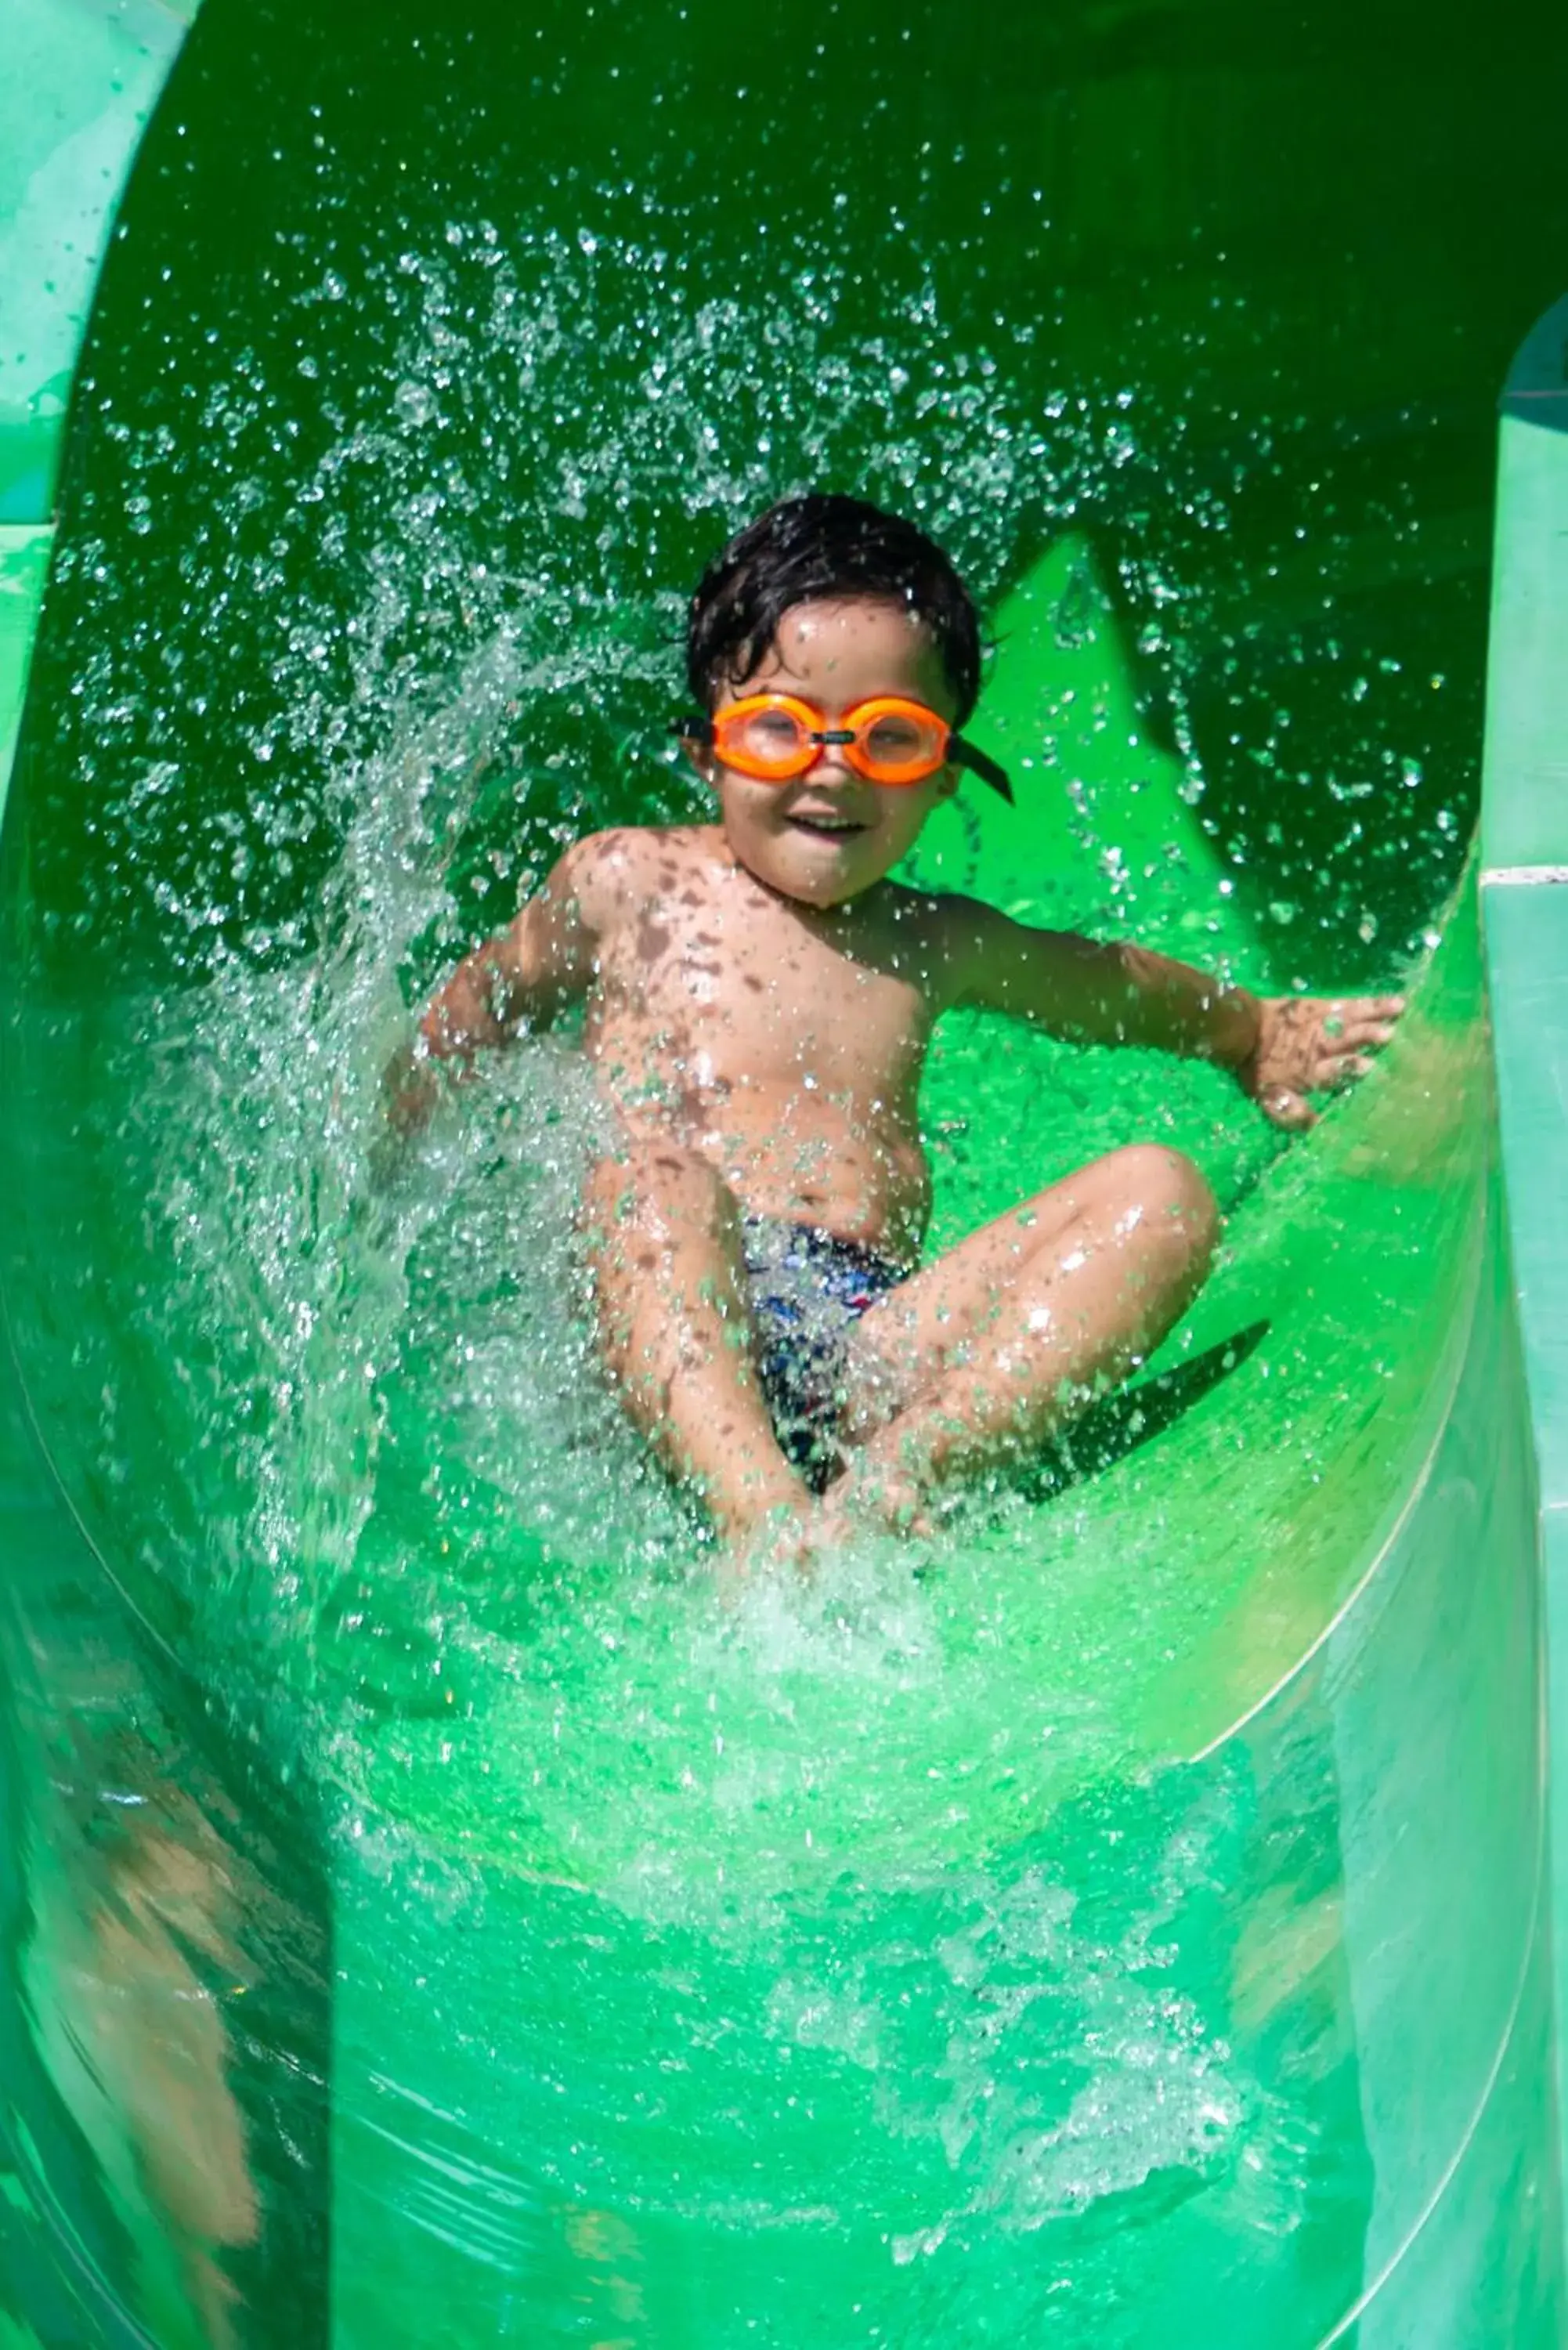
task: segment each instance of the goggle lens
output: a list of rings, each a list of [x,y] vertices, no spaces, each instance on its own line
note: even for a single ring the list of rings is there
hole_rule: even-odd
[[[740,703],[732,711],[721,711],[715,721],[715,744],[721,757],[734,764],[742,759],[762,772],[789,775],[798,772],[815,756],[811,726],[799,712],[782,702]]]
[[[712,721],[712,741],[721,761],[734,770],[758,780],[784,782],[808,772],[826,744],[842,745],[846,764],[865,779],[884,785],[916,784],[935,773],[947,756],[950,730],[937,713],[914,702],[897,697],[877,697],[845,712],[838,725],[829,725],[826,712],[790,695],[753,696],[718,710]]]

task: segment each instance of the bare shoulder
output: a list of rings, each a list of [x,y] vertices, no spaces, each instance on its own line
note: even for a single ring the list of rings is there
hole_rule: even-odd
[[[935,932],[949,951],[968,951],[991,938],[999,923],[1005,923],[1009,919],[987,900],[957,892],[929,893],[929,918]]]
[[[984,901],[955,892],[936,892],[895,885],[890,904],[891,920],[899,938],[918,960],[924,985],[939,1005],[956,1002],[968,991],[972,972],[987,954],[996,922],[1006,920]]]
[[[669,855],[663,846],[672,837],[665,830],[639,827],[617,827],[582,837],[564,852],[550,874],[545,889],[551,899],[572,902],[583,921],[595,930],[609,927],[631,906],[641,903],[657,887],[659,864]]]

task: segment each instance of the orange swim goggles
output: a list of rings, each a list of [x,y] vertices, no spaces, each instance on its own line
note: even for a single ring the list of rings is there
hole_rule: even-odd
[[[892,695],[869,697],[846,711],[833,726],[824,707],[794,695],[762,692],[721,706],[711,719],[681,719],[670,730],[684,739],[711,744],[726,768],[757,781],[784,784],[807,774],[826,746],[840,746],[850,771],[876,785],[894,787],[918,785],[950,762],[966,767],[1011,802],[1013,793],[1002,768],[957,736],[937,712],[913,699]]]

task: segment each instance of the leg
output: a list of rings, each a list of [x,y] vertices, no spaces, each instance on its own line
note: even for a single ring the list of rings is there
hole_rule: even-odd
[[[1208,1271],[1217,1231],[1216,1206],[1202,1176],[1182,1155],[1157,1146],[1137,1146],[1110,1154],[982,1229],[867,1312],[856,1330],[846,1434],[860,1449],[844,1482],[846,1499],[863,1496],[893,1521],[908,1523],[924,1496],[941,1485],[1032,1446],[1081,1406],[1096,1382],[1118,1378],[1165,1334],[1196,1293]]]
[[[136,2183],[178,2262],[194,2333],[212,2350],[234,2350],[250,2333],[238,2317],[242,2289],[229,2272],[230,2256],[258,2242],[264,2213],[243,2114],[233,2087],[234,2053],[220,1984],[244,1988],[257,1973],[244,1949],[245,1929],[257,1925],[258,1891],[242,1857],[224,1839],[219,1811],[209,1819],[195,1798],[164,1780],[157,1754],[130,1729],[93,1752],[84,1740],[78,1756],[100,1768],[89,1784],[118,1784],[135,1799],[118,1814],[113,1840],[88,1834],[66,1804],[55,1814],[50,1852],[64,1869],[36,1907],[32,1959],[48,1990],[35,2000],[34,2026],[45,2061],[90,2145],[121,2140],[133,2159]]]
[[[707,1161],[676,1145],[639,1144],[622,1159],[600,1162],[588,1181],[587,1222],[591,1243],[602,1352],[632,1420],[680,1477],[697,1486],[722,1533],[735,1537],[779,1508],[804,1514],[813,1508],[811,1496],[779,1449],[754,1371],[735,1200]]]
[[[261,2210],[249,2159],[244,2119],[230,2082],[235,2056],[221,2002],[192,1960],[193,1951],[231,1981],[250,1972],[232,1938],[236,1875],[219,1835],[185,1796],[170,1788],[161,1823],[138,1814],[114,1866],[111,1896],[93,1916],[100,2065],[118,2074],[122,2109],[133,2134],[143,2178],[179,2251],[185,2285],[213,2350],[235,2350],[239,2289],[227,2272],[224,2254],[254,2244],[261,2231]]]

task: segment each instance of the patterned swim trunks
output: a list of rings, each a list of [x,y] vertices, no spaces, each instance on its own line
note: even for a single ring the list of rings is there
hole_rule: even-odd
[[[910,1269],[866,1246],[811,1226],[750,1215],[742,1221],[742,1249],[754,1324],[758,1376],[782,1451],[812,1488],[820,1492],[842,1463],[836,1433],[843,1407],[847,1340],[861,1315],[906,1278]]]

